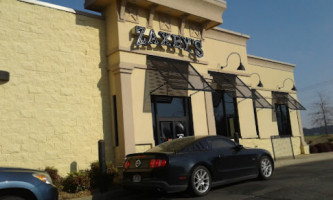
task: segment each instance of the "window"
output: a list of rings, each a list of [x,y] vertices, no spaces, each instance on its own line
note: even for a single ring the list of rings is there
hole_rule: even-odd
[[[192,152],[207,151],[209,150],[209,146],[206,140],[204,139],[202,140],[201,140],[193,144],[184,150],[184,151],[188,152]]]
[[[222,91],[217,91],[213,93],[212,92],[213,98],[213,102],[215,119],[216,129],[217,135],[221,135],[226,137],[233,138],[235,134],[235,132],[240,133],[239,124],[237,105],[236,97],[232,97],[228,95],[232,92],[230,91],[226,92]]]
[[[164,96],[159,96],[158,100],[158,103],[156,103],[156,114],[163,117],[183,117],[186,115],[185,110],[183,98],[175,98],[168,96],[162,97]]]
[[[256,132],[259,138],[259,131],[258,122],[257,111],[256,102],[256,98],[253,98],[252,100],[254,113],[255,121]],[[255,90],[251,90],[254,97],[255,97],[255,92],[256,92]]]
[[[292,135],[291,128],[289,112],[288,106],[284,104],[275,104],[275,107],[277,122],[279,134],[281,136],[290,136]]]
[[[118,128],[117,113],[117,106],[116,95],[113,95],[113,106],[114,110],[113,115],[114,119],[115,137],[115,145],[118,146],[119,146],[119,139]]]
[[[210,140],[211,147],[213,151],[214,150],[224,148],[230,148],[235,147],[235,143],[229,140],[221,138],[216,138],[218,139]]]
[[[189,97],[181,97],[163,96],[159,96],[151,95],[152,105],[152,112],[153,118],[154,136],[155,144],[157,145],[162,143],[176,138],[180,138],[193,135],[192,115],[191,108],[191,102]]]
[[[275,106],[275,110],[277,123],[279,134],[281,136],[290,136],[292,135],[290,119],[289,110],[290,109],[288,108],[297,110],[303,108],[305,108],[298,103],[297,106],[299,107],[295,107],[297,101],[293,102],[293,98],[287,93],[275,92],[272,93],[273,101]]]
[[[195,142],[196,142],[197,138],[195,137],[186,137],[184,138],[183,138],[167,142],[164,143],[154,147],[148,150],[147,152],[178,152],[182,150]]]

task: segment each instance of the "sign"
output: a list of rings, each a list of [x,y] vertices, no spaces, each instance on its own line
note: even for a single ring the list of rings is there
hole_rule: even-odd
[[[151,44],[164,46],[177,48],[179,49],[183,49],[188,52],[191,53],[195,52],[194,53],[198,58],[203,57],[204,53],[202,49],[202,41],[200,40],[196,40],[186,37],[182,36],[159,31],[158,34],[161,38],[158,38],[154,30],[152,28],[149,32],[149,33],[148,37],[144,35],[146,28],[144,27],[139,26],[135,26],[135,34],[138,35],[136,42],[136,45],[151,45]]]

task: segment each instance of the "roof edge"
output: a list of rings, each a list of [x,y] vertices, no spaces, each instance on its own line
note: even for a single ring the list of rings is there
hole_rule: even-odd
[[[266,58],[252,55],[247,54],[249,55],[246,57],[251,58],[261,60],[270,62],[279,64],[286,65],[292,67],[294,67],[295,69],[296,65],[294,64],[288,63],[279,61]]]
[[[82,11],[76,10],[71,8],[58,5],[46,2],[35,0],[18,0],[18,1],[35,5],[37,5],[49,8],[58,10],[63,11],[70,13],[82,15],[89,17],[100,18],[98,19],[103,19],[103,17],[99,15]]]
[[[240,37],[247,38],[245,39],[250,39],[250,36],[248,35],[233,31],[225,29],[218,27],[213,27],[215,28],[211,28],[214,30],[226,33]]]

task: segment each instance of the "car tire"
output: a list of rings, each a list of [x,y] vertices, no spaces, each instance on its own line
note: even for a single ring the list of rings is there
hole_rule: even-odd
[[[0,197],[0,200],[26,200],[26,199],[19,196],[15,196],[9,195],[11,196],[4,196]]]
[[[206,167],[202,166],[199,166],[195,167],[192,173],[190,183],[190,188],[192,192],[195,196],[203,196],[207,195],[211,188],[211,176],[209,171]]]
[[[267,156],[263,156],[260,158],[259,169],[259,178],[263,180],[267,180],[268,179],[272,176],[273,172],[273,164],[272,159]]]

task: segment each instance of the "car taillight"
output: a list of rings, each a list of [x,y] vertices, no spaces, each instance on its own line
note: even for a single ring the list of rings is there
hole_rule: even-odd
[[[166,160],[162,159],[151,159],[150,164],[150,168],[157,168],[166,166],[166,162],[167,164]]]
[[[126,162],[124,164],[124,169],[126,170],[130,167],[130,163],[127,159]]]

